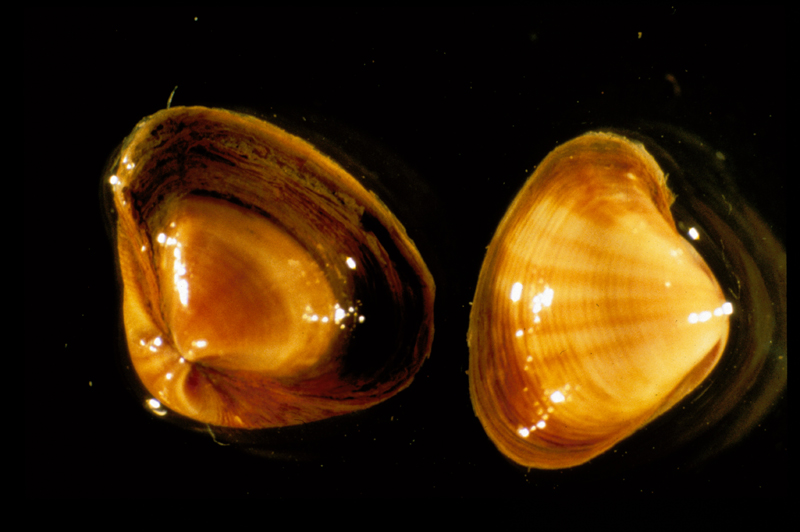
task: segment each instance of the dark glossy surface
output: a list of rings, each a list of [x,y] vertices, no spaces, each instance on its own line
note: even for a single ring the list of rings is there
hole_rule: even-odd
[[[630,11],[389,11],[255,12],[163,11],[28,11],[25,32],[25,238],[26,486],[29,494],[62,495],[271,496],[316,495],[438,495],[461,496],[624,495],[786,495],[788,453],[786,399],[742,443],[708,459],[703,448],[660,449],[664,427],[654,426],[588,466],[562,472],[525,472],[508,463],[489,441],[471,410],[466,373],[468,309],[486,247],[503,213],[532,168],[557,144],[591,129],[665,121],[700,135],[728,156],[744,191],[781,240],[786,237],[785,12],[664,7]],[[119,338],[118,301],[111,246],[104,231],[98,184],[107,157],[136,121],[162,107],[176,84],[174,104],[256,109],[312,129],[326,129],[326,139],[348,152],[348,135],[331,133],[337,123],[362,133],[408,164],[438,197],[438,207],[427,212],[434,222],[421,224],[429,245],[418,242],[437,282],[436,329],[431,357],[411,387],[367,416],[301,432],[263,435],[259,442],[271,458],[261,458],[161,421],[145,411],[129,390]]]

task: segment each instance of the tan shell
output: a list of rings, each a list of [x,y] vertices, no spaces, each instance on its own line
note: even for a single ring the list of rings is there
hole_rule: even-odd
[[[523,187],[499,225],[483,263],[472,307],[468,337],[470,352],[470,389],[474,409],[491,439],[504,454],[523,466],[550,469],[570,467],[589,461],[667,410],[702,382],[719,360],[727,342],[731,309],[707,264],[677,231],[669,208],[673,200],[661,169],[643,146],[611,133],[588,133],[555,149],[542,162]]]
[[[128,348],[135,371],[151,397],[146,403],[159,413],[164,407],[199,422],[228,427],[261,428],[299,424],[362,409],[386,399],[408,386],[431,350],[434,282],[413,242],[389,209],[348,172],[305,141],[257,118],[216,109],[179,107],[161,111],[142,120],[126,140],[107,180],[115,214],[115,233],[123,291],[123,316]]]

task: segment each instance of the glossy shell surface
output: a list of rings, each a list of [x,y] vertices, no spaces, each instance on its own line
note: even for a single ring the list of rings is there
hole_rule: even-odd
[[[200,423],[235,428],[266,428],[300,424],[362,409],[387,399],[408,386],[430,352],[433,332],[434,282],[413,242],[390,210],[353,175],[307,142],[257,118],[218,109],[180,107],[163,110],[141,121],[122,145],[106,179],[122,286],[124,331],[132,365],[147,394],[146,404],[158,414],[176,413]]]
[[[723,355],[729,332],[729,317],[734,311],[709,268],[688,241],[678,233],[669,208],[674,201],[661,168],[641,144],[612,133],[588,133],[559,147],[546,157],[523,187],[502,220],[486,253],[472,307],[468,337],[470,352],[470,390],[474,409],[490,438],[504,454],[522,466],[549,469],[572,467],[592,459],[672,407],[705,379]]]

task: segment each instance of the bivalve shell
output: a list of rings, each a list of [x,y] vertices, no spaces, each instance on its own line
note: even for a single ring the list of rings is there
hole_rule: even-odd
[[[180,107],[163,110],[142,120],[125,140],[105,179],[122,286],[124,327],[131,363],[146,393],[145,404],[158,414],[176,413],[202,424],[249,429],[297,425],[363,409],[391,397],[409,385],[431,350],[434,282],[417,249],[399,220],[359,179],[305,141],[255,117],[217,109]]]
[[[505,455],[523,466],[548,469],[571,467],[592,459],[669,409],[701,383],[717,364],[725,348],[733,306],[727,302],[712,272],[690,243],[677,232],[670,209],[673,198],[659,165],[642,145],[612,133],[589,133],[560,146],[546,157],[523,187],[502,220],[486,253],[473,302],[468,339],[470,354],[470,389],[474,409],[490,438]]]

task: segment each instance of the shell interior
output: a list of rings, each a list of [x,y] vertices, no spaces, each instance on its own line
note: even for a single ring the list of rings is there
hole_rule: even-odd
[[[202,423],[238,428],[262,428],[299,424],[361,409],[386,399],[408,386],[431,350],[434,282],[412,240],[388,208],[343,168],[303,140],[253,117],[216,109],[179,107],[161,111],[141,121],[124,143],[107,180],[116,216],[116,244],[123,291],[123,318],[129,353],[136,373],[153,400],[182,415]]]

